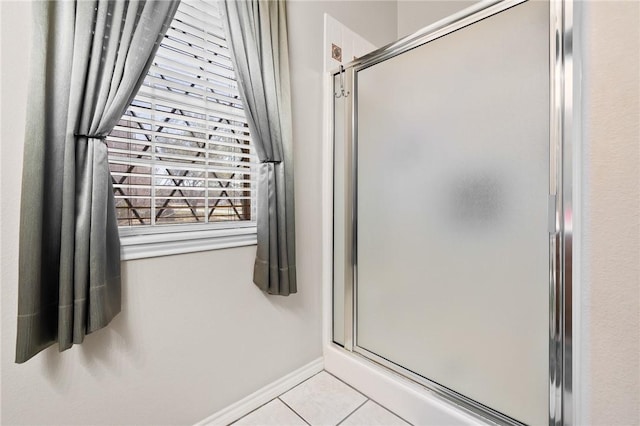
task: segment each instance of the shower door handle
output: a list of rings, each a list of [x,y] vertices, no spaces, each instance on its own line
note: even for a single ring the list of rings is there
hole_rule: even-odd
[[[555,234],[558,232],[557,225],[558,221],[557,214],[557,195],[549,194],[548,199],[548,232],[551,234]]]

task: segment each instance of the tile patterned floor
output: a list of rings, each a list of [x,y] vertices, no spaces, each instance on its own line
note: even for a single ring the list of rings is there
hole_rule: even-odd
[[[325,371],[322,371],[273,400],[236,421],[233,425],[242,426],[334,426],[338,425],[351,426],[408,426],[408,423],[351,387]]]

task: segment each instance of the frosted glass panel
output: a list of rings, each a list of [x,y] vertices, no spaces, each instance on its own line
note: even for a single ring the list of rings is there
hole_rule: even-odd
[[[357,73],[358,158],[357,163],[357,345],[440,384],[527,424],[548,423],[548,372],[549,300],[547,211],[549,172],[549,125],[548,4],[532,0]]]
[[[344,282],[346,261],[345,252],[346,239],[345,222],[347,213],[345,209],[346,184],[345,177],[347,172],[346,168],[345,141],[345,97],[334,98],[334,121],[334,132],[333,136],[334,146],[334,195],[333,206],[334,210],[333,219],[333,251],[334,255],[333,268],[333,341],[344,346]],[[339,92],[339,78],[337,75],[334,79],[334,93]]]

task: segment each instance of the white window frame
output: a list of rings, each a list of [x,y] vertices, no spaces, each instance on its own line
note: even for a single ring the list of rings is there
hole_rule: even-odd
[[[137,229],[133,227],[120,227],[121,260],[129,260],[197,252],[255,245],[257,241],[257,234],[255,222],[240,222],[234,227],[228,227],[228,223],[141,226]]]
[[[202,223],[120,226],[119,230],[121,249],[121,261],[131,260],[189,253],[254,245],[257,244],[257,234],[255,218],[255,204],[256,200],[255,193],[257,186],[255,181],[251,184],[252,202],[252,221],[231,221]],[[253,164],[254,176],[257,171],[257,164]]]

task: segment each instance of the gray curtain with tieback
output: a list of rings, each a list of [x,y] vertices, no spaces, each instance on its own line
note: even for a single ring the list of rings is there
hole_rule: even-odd
[[[244,105],[252,141],[255,146],[260,162],[258,173],[257,216],[257,252],[254,271],[254,281],[260,289],[270,294],[285,295],[297,292],[295,258],[294,199],[291,108],[286,13],[285,1],[264,0],[221,0],[220,4],[222,19],[238,81],[240,95]]]
[[[34,40],[29,88],[21,206],[18,319],[16,362],[25,362],[43,349],[57,342],[61,351],[83,341],[85,335],[106,326],[120,310],[120,247],[105,137],[117,123],[143,82],[158,47],[177,9],[178,1],[100,1],[76,0],[34,2]]]

